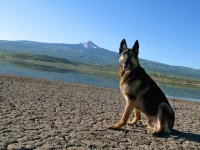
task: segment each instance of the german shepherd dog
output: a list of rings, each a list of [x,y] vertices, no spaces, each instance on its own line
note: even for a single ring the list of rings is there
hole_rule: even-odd
[[[120,85],[120,90],[125,98],[126,102],[126,107],[123,114],[121,119],[118,123],[108,128],[116,130],[127,124],[132,125],[136,123],[140,118],[142,112],[147,117],[146,128],[151,130],[155,134],[169,133],[170,135],[172,129],[174,125],[175,115],[173,110],[164,94],[154,81],[151,78],[140,65],[138,57],[139,49],[139,44],[137,40],[132,48],[127,48],[126,40],[124,39],[120,43],[119,54],[120,54],[119,59],[118,71],[120,78],[119,87]],[[134,118],[131,122],[127,122],[130,115],[133,110],[134,114]]]

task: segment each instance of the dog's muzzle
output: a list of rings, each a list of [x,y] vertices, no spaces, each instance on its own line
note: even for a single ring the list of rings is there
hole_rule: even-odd
[[[129,59],[127,55],[124,55],[124,60],[122,62],[122,71],[129,71],[131,69],[130,65],[130,61],[129,63],[130,59],[129,61],[130,57]]]

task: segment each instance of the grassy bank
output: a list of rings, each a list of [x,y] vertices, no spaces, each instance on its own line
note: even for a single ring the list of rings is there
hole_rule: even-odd
[[[38,55],[26,53],[8,53],[0,52],[0,61],[5,62],[7,62],[15,66],[28,69],[44,71],[53,72],[63,73],[72,72],[82,74],[84,74],[101,78],[117,80],[119,79],[117,72],[117,67],[115,66],[102,65],[73,62],[63,58],[60,58],[43,55]],[[162,74],[158,72],[155,72],[147,71],[150,76],[155,80],[157,84],[162,84],[170,86],[177,86],[191,88],[200,89],[200,79],[189,78],[178,76],[166,74]]]

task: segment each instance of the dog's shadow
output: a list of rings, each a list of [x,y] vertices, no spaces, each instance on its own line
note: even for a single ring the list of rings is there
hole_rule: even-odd
[[[171,138],[169,137],[176,139],[182,139],[195,142],[200,143],[200,134],[191,133],[187,133],[182,131],[179,131],[175,129],[172,129],[172,133],[170,134],[154,134],[152,135],[157,137],[164,138]],[[120,128],[122,129],[118,129],[118,131],[123,131],[121,132],[127,133],[131,131],[133,131],[135,130],[125,129]],[[140,126],[138,127],[145,128],[141,126]],[[146,130],[145,130],[146,132],[148,131]]]
[[[173,129],[172,132],[171,136],[173,136],[173,137],[178,139],[179,138],[191,141],[200,143],[200,134],[190,133],[188,133],[180,131]]]
[[[182,139],[195,142],[200,143],[200,134],[190,133],[188,133],[180,131],[173,129],[172,128],[172,132],[171,134],[167,134],[155,135],[161,138],[171,138],[169,137],[176,139]]]
[[[153,136],[155,136],[163,138],[171,138],[169,137],[176,139],[182,139],[195,142],[200,143],[200,134],[199,134],[188,132],[179,131],[175,129],[172,129],[172,133],[170,134],[153,134]],[[143,127],[141,123],[139,126],[139,127]]]

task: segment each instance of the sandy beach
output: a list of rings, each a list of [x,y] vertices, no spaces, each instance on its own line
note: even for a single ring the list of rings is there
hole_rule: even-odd
[[[118,150],[127,149],[171,149],[178,150],[193,149],[197,150],[200,149],[200,102],[181,100],[169,98],[169,101],[175,113],[176,118],[174,128],[171,135],[164,135],[160,137],[155,137],[143,127],[146,119],[143,115],[141,119],[136,125],[132,126],[126,125],[120,131],[109,130],[106,128],[118,122],[121,117],[125,107],[125,101],[119,90],[109,89],[69,83],[30,78],[11,75],[6,75],[0,74],[0,149],[75,149],[114,149]]]

